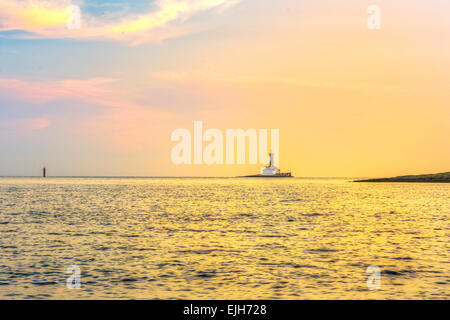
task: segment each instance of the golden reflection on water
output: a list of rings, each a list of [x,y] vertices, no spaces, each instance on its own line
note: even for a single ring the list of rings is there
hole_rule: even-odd
[[[0,178],[0,298],[95,299],[101,298],[172,299],[426,299],[449,298],[449,238],[450,184],[355,183],[344,180],[318,179],[220,179],[46,178]],[[373,265],[381,267],[381,289],[368,291],[366,267]],[[81,269],[81,289],[68,289],[66,268],[77,264]]]

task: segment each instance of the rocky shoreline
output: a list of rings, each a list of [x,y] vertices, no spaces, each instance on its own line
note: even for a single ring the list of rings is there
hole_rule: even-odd
[[[444,173],[433,174],[417,175],[411,175],[388,178],[369,179],[363,180],[356,180],[353,182],[417,182],[446,183],[450,183],[450,172],[446,172]]]

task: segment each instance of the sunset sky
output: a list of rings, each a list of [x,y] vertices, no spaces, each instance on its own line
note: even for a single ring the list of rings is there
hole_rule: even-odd
[[[446,0],[313,1],[291,0],[146,0],[132,1],[116,0],[94,1],[57,0],[47,1],[0,0],[0,175],[39,175],[44,164],[50,175],[225,176],[257,173],[263,165],[174,165],[171,160],[171,133],[178,128],[193,130],[193,120],[201,120],[205,129],[280,129],[280,165],[283,171],[292,170],[295,176],[321,177],[377,177],[450,171],[450,2]],[[381,30],[369,30],[366,25],[368,7],[374,4],[381,8]],[[67,27],[70,4],[81,7],[81,27],[73,30]]]

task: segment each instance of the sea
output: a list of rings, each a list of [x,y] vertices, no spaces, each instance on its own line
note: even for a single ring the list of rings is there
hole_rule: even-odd
[[[249,178],[28,178],[0,177],[0,299],[325,299],[450,299],[450,184],[428,183],[355,183],[351,179]]]

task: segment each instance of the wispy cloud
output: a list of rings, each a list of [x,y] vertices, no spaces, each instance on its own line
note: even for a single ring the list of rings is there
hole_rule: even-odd
[[[11,103],[20,102],[21,107],[33,110],[33,117],[28,118],[21,115],[0,121],[0,129],[13,132],[31,132],[46,129],[51,124],[68,126],[80,131],[101,135],[112,141],[118,146],[124,148],[144,148],[150,136],[154,134],[158,125],[173,118],[173,114],[151,105],[148,97],[137,90],[124,88],[119,80],[111,78],[71,79],[61,80],[28,80],[8,78],[0,79],[0,105],[7,105]],[[88,107],[104,107],[99,111],[94,111],[79,117],[72,118],[61,114],[50,107],[55,102],[63,102],[63,101],[81,109]],[[57,103],[63,108],[66,103]]]
[[[183,84],[192,83],[190,84],[209,85],[214,83],[238,86],[272,86],[276,85],[283,86],[289,86],[307,88],[334,89],[363,92],[395,92],[412,90],[411,88],[398,86],[392,87],[376,83],[352,82],[347,82],[331,80],[326,80],[304,79],[292,77],[268,75],[244,74],[238,74],[215,72],[206,72],[195,70],[187,71],[172,71],[150,72],[150,78],[162,81]]]
[[[196,14],[211,9],[225,9],[235,4],[241,0],[159,0],[156,4],[156,9],[150,12],[131,15],[125,13],[118,23],[116,14],[113,21],[107,14],[100,17],[94,16],[82,11],[81,28],[77,29],[67,29],[67,23],[72,14],[68,6],[75,4],[69,0],[56,2],[38,1],[0,0],[0,31],[20,30],[31,33],[26,37],[41,38],[68,38],[90,40],[114,40],[125,41],[132,44],[138,44],[144,42],[159,41],[188,33],[193,29],[184,23]]]
[[[75,79],[55,80],[25,80],[10,78],[0,78],[0,99],[5,98],[12,100],[22,101],[29,105],[39,106],[53,101],[70,100],[80,101],[81,103],[99,106],[110,109],[112,113],[133,112],[139,110],[146,110],[145,113],[152,115],[154,119],[163,119],[171,118],[172,114],[150,104],[149,99],[146,94],[141,93],[137,90],[122,88],[118,79],[108,78]]]
[[[10,78],[0,79],[0,95],[7,96],[33,104],[41,104],[60,99],[75,99],[110,107],[118,107],[126,105],[125,100],[125,93],[119,90],[113,90],[105,86],[115,81],[115,79],[107,78],[94,78],[83,80],[76,80],[72,79],[64,80],[50,80],[46,81],[38,80],[33,81]]]
[[[46,118],[42,117],[35,117],[37,118],[21,119],[17,119],[2,121],[0,121],[0,129],[28,132],[41,130],[47,128],[50,124],[50,120]]]

